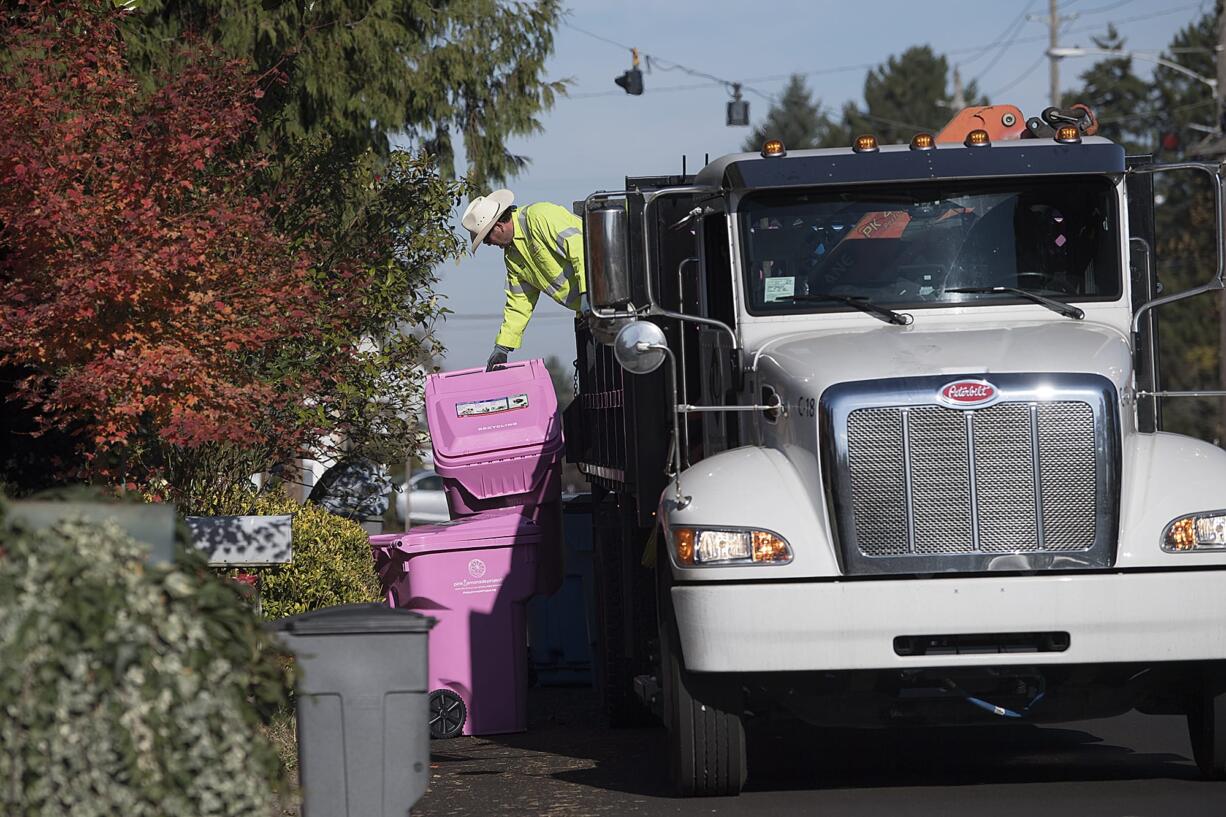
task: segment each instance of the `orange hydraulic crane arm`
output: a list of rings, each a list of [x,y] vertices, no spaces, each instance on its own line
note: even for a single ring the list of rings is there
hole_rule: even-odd
[[[1035,130],[1050,129],[1059,124],[1076,124],[1083,135],[1094,135],[1098,129],[1098,122],[1092,110],[1084,104],[1077,103],[1066,109],[1048,108],[1040,116],[1027,121],[1018,107],[1011,105],[996,105],[969,107],[959,111],[935,137],[938,143],[962,143],[970,131],[977,129],[986,130],[992,142],[1021,139],[1041,135]]]

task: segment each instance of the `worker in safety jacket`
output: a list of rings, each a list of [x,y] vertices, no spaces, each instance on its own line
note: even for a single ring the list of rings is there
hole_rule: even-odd
[[[506,297],[503,320],[493,351],[487,361],[487,370],[507,362],[508,354],[521,346],[523,334],[541,293],[546,293],[560,304],[579,312],[586,288],[584,274],[582,220],[563,207],[549,202],[534,203],[517,209],[513,204],[514,194],[505,188],[471,201],[463,213],[462,224],[471,234],[471,253],[483,242],[503,248],[506,268]]]

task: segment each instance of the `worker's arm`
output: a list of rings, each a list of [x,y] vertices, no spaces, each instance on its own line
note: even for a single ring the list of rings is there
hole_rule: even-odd
[[[508,269],[505,292],[506,298],[502,325],[495,341],[496,345],[513,350],[520,347],[525,329],[530,319],[540,294],[534,287],[523,285],[517,275]]]

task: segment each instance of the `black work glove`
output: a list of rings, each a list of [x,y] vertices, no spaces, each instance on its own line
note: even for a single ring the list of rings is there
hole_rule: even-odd
[[[508,355],[511,349],[498,345],[497,344],[487,360],[486,369],[487,372],[492,370],[507,363],[508,359]]]

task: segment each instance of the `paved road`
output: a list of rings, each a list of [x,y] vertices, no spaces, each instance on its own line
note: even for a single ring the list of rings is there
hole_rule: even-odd
[[[668,795],[662,729],[602,730],[595,725],[594,694],[588,689],[535,689],[530,696],[531,729],[527,734],[433,742],[431,789],[413,812],[416,817],[523,815],[822,815],[1026,817],[1223,817],[1226,813],[1226,784],[1201,782],[1191,761],[1183,718],[1133,714],[1115,719],[1041,727],[1024,725],[920,730],[818,730],[805,727],[750,731],[750,775],[746,793],[735,799],[678,800]]]

